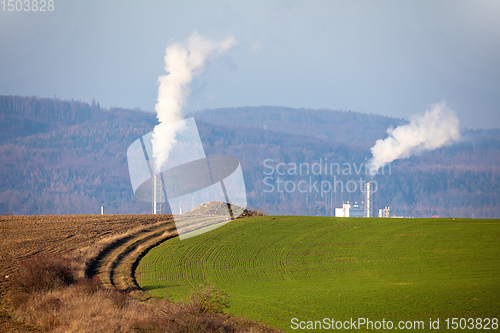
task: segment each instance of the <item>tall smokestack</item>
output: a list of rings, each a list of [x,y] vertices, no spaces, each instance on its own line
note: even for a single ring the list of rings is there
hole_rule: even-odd
[[[364,186],[365,196],[365,207],[364,205],[365,211],[365,217],[373,217],[373,186],[371,182],[365,182]]]
[[[153,214],[161,214],[162,210],[162,202],[164,201],[163,194],[163,187],[161,177],[160,175],[154,175],[152,178],[152,183],[153,181],[152,188],[152,196]]]

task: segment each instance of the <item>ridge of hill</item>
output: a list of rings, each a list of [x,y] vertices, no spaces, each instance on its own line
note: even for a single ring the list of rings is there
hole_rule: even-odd
[[[397,126],[406,122],[401,119],[371,114],[367,114],[351,111],[343,111],[324,109],[300,109],[272,106],[256,107],[221,108],[214,110],[204,110],[190,114],[199,120],[216,125],[240,128],[256,128],[283,133],[310,136],[326,141],[334,142],[369,149],[377,139],[384,137],[388,128]]]

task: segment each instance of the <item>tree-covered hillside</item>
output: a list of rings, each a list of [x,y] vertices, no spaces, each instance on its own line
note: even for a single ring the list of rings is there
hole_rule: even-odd
[[[370,148],[376,140],[385,137],[387,127],[400,125],[404,120],[352,112],[325,110],[310,110],[270,107],[205,110],[194,114],[206,154],[228,154],[240,158],[246,185],[249,205],[273,214],[332,215],[335,207],[339,207],[343,201],[361,201],[360,181],[369,180],[376,182],[375,207],[391,206],[393,214],[401,216],[421,216],[500,217],[499,175],[500,151],[500,130],[464,130],[460,143],[405,160],[395,161],[383,174],[371,178],[363,168],[365,161],[370,158]],[[132,193],[126,157],[127,148],[136,139],[152,130],[157,121],[153,113],[115,108],[107,110],[99,108],[99,104],[34,97],[0,96],[0,153],[1,159],[0,214],[96,214],[103,205],[106,213],[150,213],[150,204],[137,202]],[[317,186],[322,182],[337,186],[329,191],[321,191]],[[303,164],[302,172],[293,172],[293,167]],[[313,165],[321,165],[322,172],[315,172]],[[278,188],[278,182],[287,187]]]

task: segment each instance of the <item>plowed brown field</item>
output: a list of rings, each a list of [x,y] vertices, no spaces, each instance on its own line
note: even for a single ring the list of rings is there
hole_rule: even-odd
[[[0,238],[2,242],[0,249],[0,295],[1,299],[0,310],[0,332],[32,332],[36,329],[15,322],[11,317],[6,296],[10,276],[16,271],[19,262],[39,253],[65,254],[77,249],[90,246],[102,239],[121,234],[135,227],[149,225],[168,220],[169,215],[68,215],[60,216],[0,216]]]

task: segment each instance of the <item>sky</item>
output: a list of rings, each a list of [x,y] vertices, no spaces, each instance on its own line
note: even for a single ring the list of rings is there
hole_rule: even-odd
[[[158,76],[166,74],[163,60],[166,47],[173,42],[184,42],[194,30],[203,37],[219,41],[229,37],[236,39],[237,45],[208,64],[204,72],[193,80],[185,112],[224,107],[255,106],[269,105],[302,108],[349,110],[409,119],[411,115],[424,112],[430,105],[444,101],[456,112],[463,128],[500,128],[500,0],[407,1],[268,0],[234,1],[213,0],[207,1],[55,0],[53,12],[8,11],[0,2],[0,95],[30,95],[99,102],[102,107],[136,108],[153,112],[158,90]]]

